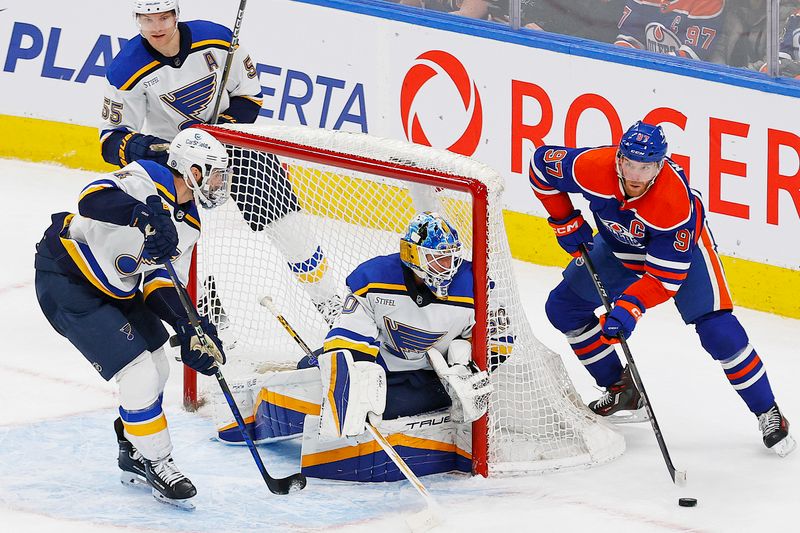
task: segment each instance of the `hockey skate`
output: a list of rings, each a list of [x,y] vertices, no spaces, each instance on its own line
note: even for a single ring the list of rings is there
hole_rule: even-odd
[[[599,399],[589,403],[588,407],[597,414],[604,417],[609,421],[616,424],[643,422],[649,420],[641,395],[634,385],[629,368],[625,367],[620,380],[608,387],[603,395]]]
[[[330,299],[320,302],[313,302],[316,308],[330,328],[332,328],[335,321],[341,313],[343,303],[341,298],[338,294],[334,294]]]
[[[192,482],[178,470],[170,455],[162,459],[154,461],[144,460],[146,477],[148,482],[152,487],[153,496],[160,502],[186,510],[194,510],[194,504],[189,500],[196,495],[196,489]]]
[[[759,427],[762,433],[764,445],[781,457],[784,457],[793,451],[796,446],[796,442],[789,433],[789,421],[782,415],[776,403],[767,411],[758,415]]]
[[[123,485],[148,487],[150,486],[146,478],[145,469],[144,458],[133,445],[124,435],[123,428],[123,424],[120,418],[116,418],[114,425],[119,447],[118,464],[121,471],[120,480]]]

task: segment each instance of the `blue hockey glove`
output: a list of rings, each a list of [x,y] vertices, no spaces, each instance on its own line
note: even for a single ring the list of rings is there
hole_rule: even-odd
[[[168,141],[152,135],[134,134],[128,139],[124,149],[126,162],[130,163],[142,159],[151,160],[166,166],[169,154],[168,150],[170,143]]]
[[[600,317],[602,332],[601,340],[607,344],[615,344],[619,342],[620,337],[627,339],[632,333],[639,319],[644,314],[644,307],[636,297],[623,294],[617,299],[611,312]]]
[[[144,235],[144,250],[154,261],[159,262],[169,259],[177,254],[178,237],[177,230],[171,219],[170,213],[163,205],[161,198],[157,195],[151,195],[146,200],[146,204],[138,204],[134,209],[130,225],[139,229]]]
[[[217,369],[217,365],[225,364],[226,358],[222,347],[222,343],[218,337],[216,327],[203,315],[200,319],[200,324],[205,336],[207,345],[203,346],[190,322],[187,318],[180,319],[176,325],[176,330],[181,342],[181,356],[182,362],[199,373],[206,375],[213,375]]]
[[[585,245],[589,251],[593,248],[593,238],[592,229],[584,219],[581,214],[580,210],[574,210],[569,216],[563,219],[556,220],[551,217],[547,219],[554,231],[559,245],[568,253],[574,257],[580,257],[580,246]]]

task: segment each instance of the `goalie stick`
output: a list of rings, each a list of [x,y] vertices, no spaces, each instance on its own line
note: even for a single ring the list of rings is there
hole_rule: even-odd
[[[306,477],[301,473],[293,474],[285,478],[274,478],[269,475],[253,442],[248,433],[242,416],[235,402],[229,387],[218,366],[214,374],[219,384],[246,443],[252,455],[267,486],[272,493],[284,495],[293,491],[302,490],[306,485]],[[201,326],[199,316],[191,302],[187,292],[180,282],[171,261],[165,259],[163,263],[175,288],[181,302],[188,316],[190,322],[201,345],[205,347],[208,342]]]
[[[366,423],[367,430],[405,477],[425,500],[427,505],[427,509],[408,518],[407,522],[413,531],[425,531],[441,523],[440,514],[440,508],[426,488],[404,460],[397,452],[385,436],[381,434],[372,421],[370,416]],[[317,359],[305,342],[277,309],[271,297],[265,296],[260,300],[260,304],[271,312],[289,334],[298,344],[309,358]]]
[[[631,375],[635,385],[640,393],[655,436],[668,470],[673,482],[678,486],[685,486],[687,479],[687,474],[685,470],[677,470],[673,464],[663,436],[653,410],[652,405],[646,392],[626,339],[620,335],[619,340],[624,355],[631,370]],[[604,307],[608,314],[613,310],[609,301],[607,293],[599,277],[589,256],[587,247],[583,243],[580,247],[581,258],[584,262]]]

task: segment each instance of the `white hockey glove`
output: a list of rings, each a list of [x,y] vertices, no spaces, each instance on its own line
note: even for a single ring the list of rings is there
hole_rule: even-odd
[[[373,412],[379,419],[385,409],[386,397],[386,377],[383,368],[378,364],[366,361],[354,362],[351,354],[347,349],[324,353],[319,356],[319,365],[322,384],[322,402],[319,432],[320,441],[327,441],[356,436],[365,432],[368,413]]]
[[[455,423],[469,423],[478,419],[486,413],[488,406],[488,401],[492,391],[488,373],[484,371],[479,371],[471,361],[471,344],[465,340],[457,339],[452,341],[448,351],[448,361],[446,361],[440,352],[434,348],[429,349],[427,353],[432,366],[434,370],[442,381],[452,401],[451,418]]]

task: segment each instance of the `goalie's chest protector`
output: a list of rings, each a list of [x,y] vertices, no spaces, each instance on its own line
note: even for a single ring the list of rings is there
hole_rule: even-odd
[[[362,267],[372,267],[361,281],[368,281],[359,288],[351,286],[353,294],[366,300],[365,309],[377,326],[380,355],[388,371],[406,371],[431,368],[425,355],[432,346],[445,355],[452,340],[460,337],[469,338],[474,324],[474,302],[471,263],[465,260],[449,287],[449,297],[445,300],[439,299],[426,289],[419,289],[415,286],[411,272],[403,268],[398,253],[367,262]]]

